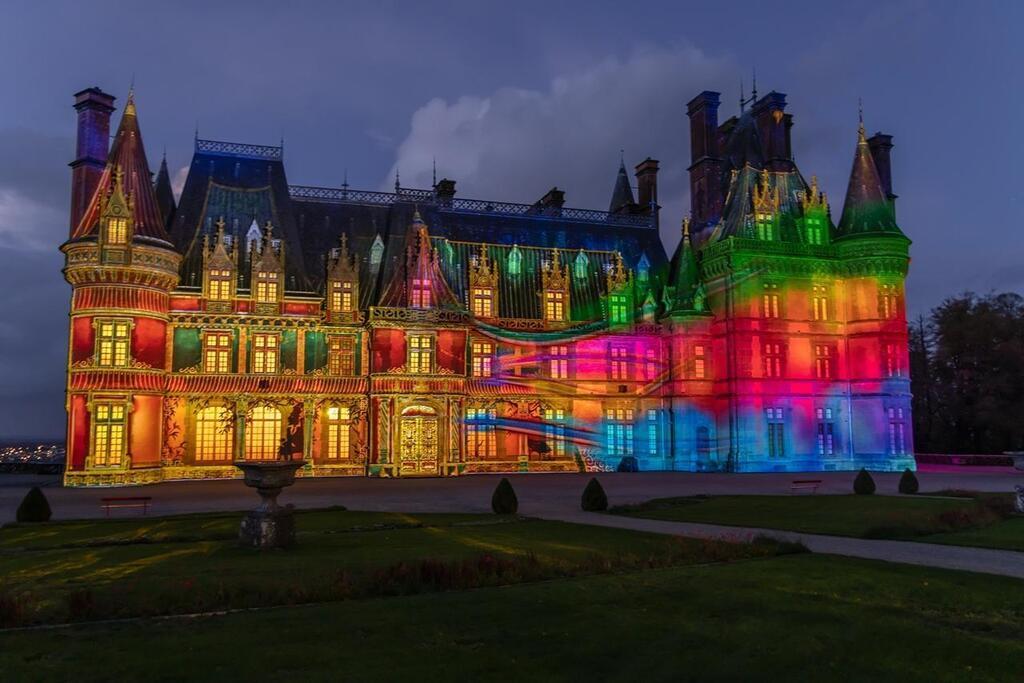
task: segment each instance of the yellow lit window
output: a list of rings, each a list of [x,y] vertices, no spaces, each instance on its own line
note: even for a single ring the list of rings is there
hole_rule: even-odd
[[[346,282],[332,281],[331,286],[330,311],[335,312],[350,312],[354,309],[353,302],[353,287],[351,282],[345,281]]]
[[[549,348],[549,374],[552,379],[564,379],[568,378],[568,346],[553,346]]]
[[[109,218],[107,225],[107,243],[112,244],[124,244],[127,242],[128,230],[128,222],[127,218],[119,217]]]
[[[492,377],[493,344],[482,341],[474,341],[472,344],[472,376],[477,377]]]
[[[826,287],[819,285],[814,285],[812,288],[812,306],[813,320],[818,321],[825,321],[829,320],[829,299]]]
[[[328,370],[331,375],[348,376],[354,374],[354,358],[355,338],[350,335],[330,335],[328,339]]]
[[[215,301],[227,301],[231,299],[231,289],[233,276],[231,270],[217,269],[211,269],[208,278],[208,288],[209,286],[208,299]]]
[[[497,444],[495,424],[496,414],[495,409],[468,408],[466,418],[467,449],[471,457],[478,459],[497,457]]]
[[[420,374],[432,373],[433,353],[433,338],[428,335],[417,335],[415,334],[408,337],[408,372]]]
[[[617,345],[610,346],[610,377],[614,380],[624,380],[628,379],[628,369],[627,350],[625,346]]]
[[[545,292],[545,320],[552,321],[565,321],[565,293],[562,291],[554,291],[550,290]]]
[[[494,316],[493,307],[493,289],[488,287],[478,287],[472,289],[472,311],[474,316],[486,318]]]
[[[196,413],[195,458],[197,462],[229,460],[233,458],[234,431],[229,412],[224,407],[212,406],[201,409]]]
[[[102,367],[125,367],[129,364],[130,324],[128,320],[100,320],[97,325],[96,346],[96,363]]]
[[[93,441],[91,454],[93,466],[120,466],[124,453],[125,443],[126,412],[124,404],[118,403],[100,403],[95,406],[93,417]]]
[[[411,307],[424,309],[431,307],[431,297],[430,280],[423,278],[412,278],[412,284],[410,302]]]
[[[269,374],[278,372],[278,353],[279,347],[277,335],[272,333],[258,333],[253,335],[253,359],[252,368],[254,373]]]
[[[204,356],[203,367],[205,373],[229,373],[231,364],[232,341],[230,332],[211,332],[204,335]]]
[[[257,272],[256,293],[256,301],[260,303],[276,303],[279,298],[279,283],[278,279],[279,273],[275,272]]]
[[[833,365],[832,361],[834,354],[831,346],[825,344],[815,345],[815,367],[816,377],[820,379],[831,379],[833,376]]]
[[[350,408],[346,406],[331,406],[327,408],[326,423],[327,458],[333,460],[350,458],[351,453],[350,423],[351,417]]]
[[[556,409],[546,408],[543,415],[545,424],[544,427],[545,438],[549,449],[549,455],[555,457],[564,457],[566,450],[565,425],[565,411],[562,409]]]
[[[769,318],[780,318],[780,309],[778,288],[777,284],[770,283],[764,285],[764,290],[762,304],[762,317]]]
[[[246,427],[245,437],[247,459],[262,460],[276,459],[280,448],[281,428],[281,412],[272,406],[258,406],[250,409]]]

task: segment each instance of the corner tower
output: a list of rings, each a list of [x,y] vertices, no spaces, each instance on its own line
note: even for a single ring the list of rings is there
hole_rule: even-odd
[[[159,480],[169,312],[169,292],[178,284],[180,257],[170,243],[151,181],[133,95],[129,93],[118,131],[84,211],[72,227],[71,237],[61,248],[65,256],[64,276],[72,287],[67,394],[68,425],[66,485],[139,483]],[[80,113],[79,160],[86,159],[78,168],[91,168],[92,157],[82,157],[82,109]],[[73,186],[73,202],[93,178],[83,171],[82,184]],[[99,147],[88,147],[91,153],[99,153]],[[97,124],[88,130],[95,132],[103,125]]]

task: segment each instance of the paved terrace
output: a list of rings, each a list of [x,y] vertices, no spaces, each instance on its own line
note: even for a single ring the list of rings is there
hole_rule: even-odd
[[[523,515],[658,533],[730,539],[748,538],[761,533],[802,542],[813,551],[856,557],[997,574],[1024,578],[1024,553],[899,541],[882,541],[714,525],[630,518],[580,511],[580,495],[591,474],[507,474],[514,485]],[[303,509],[343,504],[350,509],[381,511],[436,512],[490,512],[490,495],[502,475],[476,475],[456,478],[393,479],[345,478],[300,480],[282,494],[280,501]],[[152,495],[152,515],[241,510],[253,507],[258,497],[240,481],[168,482],[149,486],[96,489],[67,489],[59,487],[54,477],[0,476],[0,523],[13,521],[16,507],[31,484],[50,485],[46,492],[56,520],[103,517],[99,499],[108,496]],[[790,494],[790,482],[796,478],[815,478],[824,481],[819,494],[850,494],[854,472],[802,474],[785,473],[717,474],[653,472],[624,474],[606,473],[598,474],[612,504],[637,503],[656,497],[708,494]],[[957,489],[1012,492],[1014,484],[1024,485],[1024,473],[1002,468],[977,468],[973,471],[926,468],[918,473],[922,492]],[[879,494],[897,495],[898,474],[875,474]],[[132,510],[114,513],[119,517],[138,514]]]

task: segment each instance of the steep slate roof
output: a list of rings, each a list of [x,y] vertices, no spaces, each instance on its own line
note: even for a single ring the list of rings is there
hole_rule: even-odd
[[[748,164],[733,174],[723,208],[722,219],[708,237],[707,243],[723,240],[731,236],[756,238],[756,227],[753,219],[755,188],[761,188],[766,178],[770,192],[778,192],[779,199],[780,241],[804,242],[803,234],[797,228],[796,220],[802,216],[801,196],[807,192],[808,186],[798,170],[787,172],[765,172]]]
[[[839,238],[876,234],[885,234],[904,235],[896,224],[893,205],[886,195],[866,139],[862,121],[858,130],[858,140],[841,219],[837,231]]]
[[[133,208],[134,226],[133,233],[136,238],[146,238],[169,242],[170,238],[165,231],[163,218],[151,180],[152,176],[148,166],[137,115],[133,91],[129,93],[117,133],[95,193],[80,222],[71,235],[71,239],[79,239],[97,234],[100,218],[106,199],[113,190],[117,171],[123,172],[123,188]]]
[[[620,166],[618,171],[609,206],[609,212],[614,213],[634,206],[635,203],[628,175],[624,165],[624,161],[620,161]]]
[[[683,236],[679,243],[670,263],[669,280],[670,294],[666,313],[674,313],[690,311],[695,309],[694,301],[696,292],[701,282],[700,274],[695,250],[692,244],[689,229],[689,219],[684,221]]]
[[[163,156],[154,186],[155,195],[164,221],[163,225],[166,227],[171,224],[174,216],[176,205],[170,181],[166,158],[166,156]]]

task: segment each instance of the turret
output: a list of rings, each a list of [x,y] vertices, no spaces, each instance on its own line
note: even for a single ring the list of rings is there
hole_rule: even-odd
[[[858,127],[858,139],[842,215],[837,231],[840,239],[861,235],[880,235],[889,234],[903,236],[895,220],[892,200],[882,181],[864,131],[863,120]],[[888,155],[886,150],[884,159],[888,162]]]

